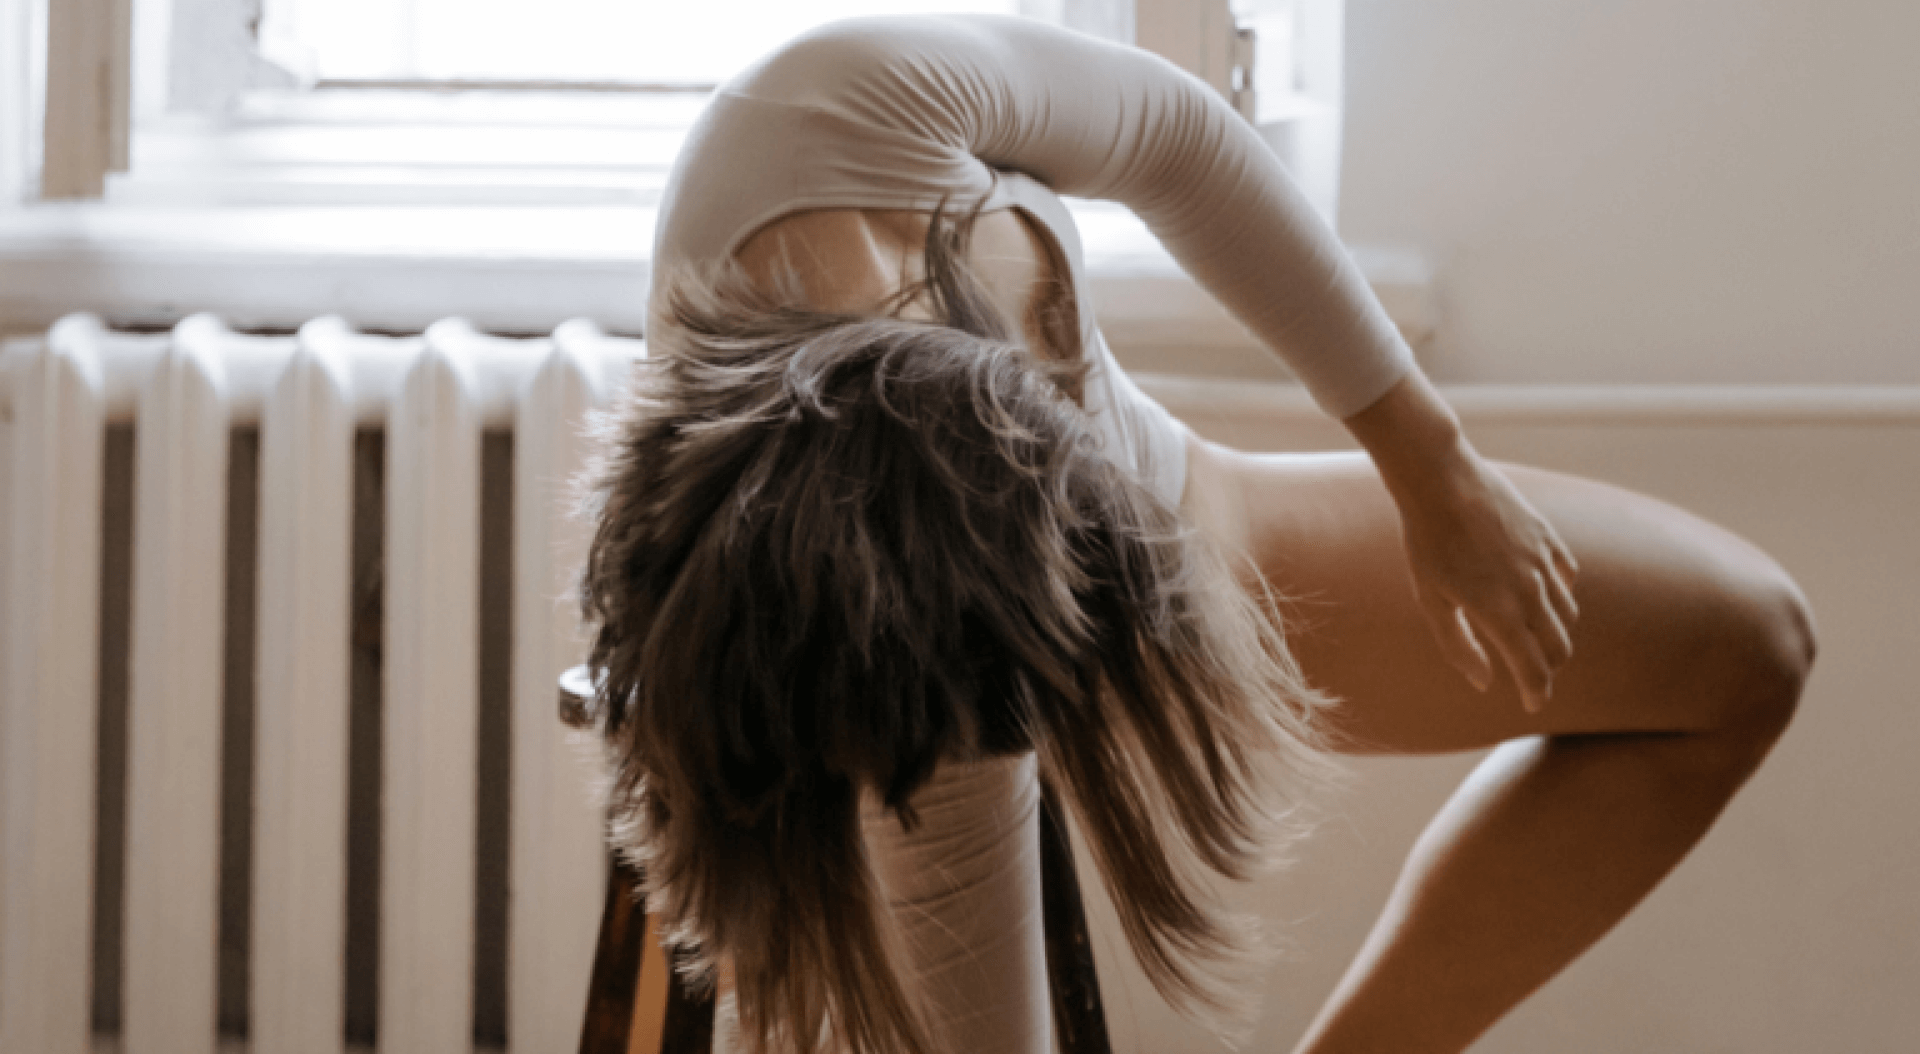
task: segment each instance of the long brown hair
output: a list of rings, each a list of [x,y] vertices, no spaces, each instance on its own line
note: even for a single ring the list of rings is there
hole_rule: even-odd
[[[1311,723],[1323,700],[1305,685],[1284,646],[1273,602],[1239,583],[1224,559],[1161,500],[1103,456],[1089,417],[1068,397],[1086,367],[1038,360],[1018,344],[962,262],[970,223],[937,216],[928,239],[925,286],[902,292],[893,308],[924,293],[938,322],[820,312],[803,306],[794,281],[767,293],[731,264],[673,286],[627,401],[605,421],[604,455],[588,476],[587,511],[598,520],[581,585],[609,750],[614,841],[646,872],[648,902],[697,983],[729,964],[748,1050],[928,1054],[942,1049],[895,970],[894,932],[862,846],[859,791],[869,786],[910,826],[914,793],[943,761],[1030,750],[1077,819],[1147,976],[1177,1006],[1220,1024],[1245,1017],[1236,971],[1255,942],[1204,887],[1204,872],[1244,879],[1285,846],[1301,791],[1329,772]]]

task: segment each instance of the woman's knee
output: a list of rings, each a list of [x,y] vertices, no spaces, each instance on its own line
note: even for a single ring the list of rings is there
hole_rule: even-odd
[[[1574,592],[1593,589],[1596,641],[1608,655],[1636,670],[1637,688],[1602,675],[1601,682],[1613,691],[1649,693],[1631,706],[1659,710],[1647,727],[1703,733],[1744,753],[1755,747],[1762,755],[1792,721],[1817,652],[1815,622],[1804,592],[1778,561],[1747,539],[1698,515],[1639,494],[1604,487],[1598,502],[1589,482],[1540,489],[1554,511],[1561,512],[1577,556],[1587,563],[1582,544],[1595,556],[1592,580],[1583,572]]]
[[[1702,651],[1699,672],[1715,695],[1714,730],[1738,745],[1765,751],[1781,735],[1795,714],[1817,652],[1817,637],[1813,615],[1804,594],[1791,577],[1771,559],[1760,557],[1726,581],[1712,645]]]

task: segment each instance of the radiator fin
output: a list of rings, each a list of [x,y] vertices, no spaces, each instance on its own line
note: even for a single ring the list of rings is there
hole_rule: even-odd
[[[0,634],[0,1051],[42,1054],[82,1054],[89,1049],[94,850],[102,467],[106,405],[97,320],[73,316],[54,325],[37,354],[10,357],[5,370],[13,396],[0,411],[7,432],[8,492],[0,502],[0,514],[8,519]]]
[[[225,555],[229,430],[217,321],[202,315],[182,323],[146,378],[136,416],[132,658],[129,676],[124,1050],[130,1053],[213,1050],[216,1034],[216,979]]]
[[[588,444],[581,430],[541,428],[541,421],[581,421],[593,406],[605,402],[605,385],[594,365],[602,359],[598,335],[585,325],[568,324],[555,333],[555,349],[540,366],[519,406],[515,430],[514,585],[515,622],[512,705],[513,777],[510,890],[539,892],[511,897],[509,909],[509,976],[519,979],[511,988],[508,1021],[511,1048],[522,1051],[565,1051],[578,1045],[582,1023],[580,994],[588,990],[592,958],[581,951],[593,945],[599,919],[579,905],[601,903],[606,872],[600,808],[578,791],[592,769],[583,763],[582,747],[570,741],[552,706],[557,676],[586,652],[571,596],[571,578],[585,557],[586,531],[569,514],[572,481],[584,465]]]
[[[478,755],[477,669],[480,428],[475,377],[442,322],[429,329],[424,350],[413,359],[388,419],[385,636],[384,655],[379,1050],[384,1054],[453,1054],[466,1051],[471,1043],[475,808]]]
[[[250,1033],[255,1049],[290,1054],[341,1054],[344,1032],[345,863],[349,708],[351,553],[354,424],[347,333],[339,320],[318,320],[302,328],[294,351],[268,397],[261,424],[255,740]]]

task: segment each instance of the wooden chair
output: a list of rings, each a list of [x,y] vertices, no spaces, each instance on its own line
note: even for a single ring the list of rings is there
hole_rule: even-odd
[[[604,911],[591,978],[579,1054],[710,1054],[715,1027],[712,996],[689,992],[658,940],[653,921],[639,906],[640,873],[615,857],[611,863]],[[1050,787],[1043,786],[1040,819],[1043,915],[1053,1015],[1059,1054],[1111,1054],[1110,1044],[1075,865],[1060,803]],[[586,667],[574,667],[560,677],[560,718],[573,727],[591,728],[593,687]]]

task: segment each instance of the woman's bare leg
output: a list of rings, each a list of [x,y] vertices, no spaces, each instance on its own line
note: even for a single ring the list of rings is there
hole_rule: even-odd
[[[1052,1025],[1043,927],[1039,823],[1040,788],[1037,758],[1032,754],[942,764],[912,799],[919,823],[910,831],[869,792],[862,801],[862,822],[868,853],[899,935],[902,963],[910,989],[920,1000],[934,1039],[950,1052],[991,1051],[1007,1054],[1046,1054],[1051,1049]]]
[[[1251,534],[1241,539],[1262,573],[1291,603],[1290,641],[1310,680],[1342,699],[1335,718],[1345,748],[1358,752],[1420,754],[1498,746],[1440,812],[1416,845],[1372,935],[1297,1049],[1298,1054],[1458,1052],[1615,925],[1698,841],[1788,723],[1812,658],[1812,632],[1803,599],[1786,574],[1751,545],[1671,506],[1602,484],[1508,465],[1510,477],[1559,530],[1580,564],[1575,650],[1543,712],[1528,715],[1505,677],[1481,695],[1441,657],[1408,583],[1394,506],[1363,456],[1239,455],[1212,448],[1195,466],[1188,504],[1244,503]]]

